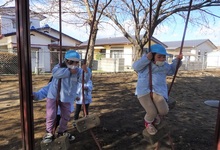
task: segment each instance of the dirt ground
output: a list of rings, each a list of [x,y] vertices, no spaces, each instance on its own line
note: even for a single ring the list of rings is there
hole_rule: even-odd
[[[143,137],[142,132],[144,128],[143,117],[145,113],[134,94],[137,75],[134,72],[130,73],[93,73],[94,88],[93,93],[93,101],[90,107],[90,114],[96,114],[100,117],[101,123],[98,127],[93,128],[92,130],[101,146],[103,150],[147,150],[153,148],[148,141]],[[170,130],[170,135],[175,150],[213,150],[215,142],[215,127],[217,116],[217,109],[208,106],[204,104],[204,100],[215,99],[220,99],[219,89],[220,81],[220,70],[211,70],[207,71],[179,71],[172,88],[170,96],[176,101],[176,105],[164,119],[169,125],[165,128]],[[0,76],[0,150],[17,150],[22,149],[21,126],[19,100],[19,85],[17,76]],[[34,125],[35,149],[40,149],[40,142],[45,131],[45,100],[34,102]],[[89,131],[79,133],[76,129],[72,127],[72,119],[69,123],[69,131],[76,136],[76,140],[71,143],[70,150],[97,150],[98,148]],[[47,84],[51,75],[40,75],[32,77],[33,81],[33,90],[35,91]],[[169,85],[173,77],[167,79]]]

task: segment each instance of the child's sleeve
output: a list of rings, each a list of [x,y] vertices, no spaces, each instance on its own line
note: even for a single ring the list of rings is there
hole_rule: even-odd
[[[37,92],[33,92],[34,100],[41,100],[47,97],[47,94],[51,83],[49,83],[49,84],[45,86],[38,91]]]
[[[179,60],[177,59],[175,59],[171,62],[173,63],[169,66],[171,67],[167,74],[168,75],[174,75],[175,71],[176,71],[177,65]],[[182,65],[182,61],[180,61],[178,68]]]
[[[86,86],[88,90],[88,91],[92,91],[93,87],[92,81],[90,79],[86,84]]]
[[[58,78],[68,78],[70,75],[71,74],[69,68],[64,67],[60,67],[59,63],[58,65],[55,66],[52,70],[53,77]]]
[[[80,97],[81,90],[82,88],[82,84],[78,82],[77,86],[76,97]]]
[[[88,82],[90,80],[91,76],[91,72],[90,68],[87,68],[88,72],[87,70],[87,73],[85,73],[85,79],[84,77],[85,82]]]
[[[150,62],[150,61],[146,56],[146,54],[144,55],[138,60],[134,62],[132,66],[134,70],[138,72],[145,68]]]
[[[87,70],[88,70],[86,74],[86,72],[84,72],[84,82],[88,82],[90,80],[91,76],[91,71],[88,67]],[[83,69],[80,68],[79,75],[78,82],[82,83],[82,79]]]

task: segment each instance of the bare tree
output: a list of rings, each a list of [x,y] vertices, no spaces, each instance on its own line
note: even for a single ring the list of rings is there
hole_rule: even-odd
[[[3,1],[1,5],[0,3],[0,8],[5,7],[12,3],[16,3],[15,2],[14,0],[5,0],[4,3]]]
[[[135,55],[134,60],[137,60],[141,55],[143,51],[143,47],[145,46],[148,41],[149,34],[152,36],[155,30],[158,25],[162,25],[165,21],[171,21],[175,22],[175,14],[185,19],[187,15],[187,13],[189,6],[189,1],[185,0],[180,1],[166,0],[161,0],[153,1],[152,8],[152,16],[150,21],[149,18],[150,11],[149,7],[150,3],[149,0],[114,0],[108,7],[104,12],[103,15],[110,19],[113,23],[115,25],[119,28],[125,37],[134,45],[135,51]],[[202,24],[207,23],[206,15],[211,15],[215,17],[220,17],[205,9],[211,6],[220,6],[220,1],[212,0],[207,0],[203,1],[194,1],[190,11],[195,11],[199,12],[199,16],[195,17],[195,16],[191,17],[190,22],[196,24]],[[151,23],[151,31],[149,31],[149,23]],[[130,29],[134,29],[131,31]]]
[[[92,65],[94,53],[94,48],[99,25],[101,21],[102,14],[103,12],[111,2],[113,0],[101,0],[98,4],[98,10],[96,14],[95,20],[93,20],[94,18],[94,10],[96,5],[96,1],[94,0],[73,0],[75,1],[69,0],[67,0],[62,2],[62,12],[66,17],[62,19],[62,23],[63,22],[74,25],[77,27],[82,27],[87,28],[88,26],[89,30],[88,32],[89,34],[91,30],[92,35],[91,33],[90,43],[88,51],[87,64],[92,69]],[[54,19],[54,21],[58,19],[58,15],[59,7],[58,9],[59,3],[59,1],[57,0],[32,0],[32,8],[36,10],[41,14],[47,15],[51,18],[52,16]],[[36,1],[39,3],[37,5]],[[93,24],[93,28],[91,28],[92,26]],[[46,6],[44,7],[41,6]]]
[[[97,5],[99,6],[98,9],[99,10],[97,14],[94,14],[94,9],[96,4],[93,0],[89,1],[90,0],[85,0],[84,3],[86,7],[86,9],[88,16],[87,23],[89,24],[91,33],[91,37],[89,47],[88,56],[87,61],[90,68],[92,68],[92,64],[94,55],[94,49],[96,38],[98,31],[98,26],[102,16],[103,11],[104,11],[111,2],[113,0],[106,0],[103,4],[103,2]],[[96,15],[95,20],[92,19],[94,19],[94,15]],[[93,23],[93,27],[92,29],[92,25]]]
[[[5,9],[3,9],[9,5],[9,4],[13,4],[13,1],[15,4],[15,1],[13,0],[6,0],[0,4],[0,14],[3,15],[11,12],[5,11]],[[0,19],[0,27],[3,28],[4,28],[4,26],[1,21]],[[1,30],[0,31],[0,39],[4,38],[3,37]]]

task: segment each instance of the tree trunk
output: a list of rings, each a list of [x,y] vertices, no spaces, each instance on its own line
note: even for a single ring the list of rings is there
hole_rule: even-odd
[[[138,60],[142,55],[143,51],[143,47],[139,46],[141,45],[135,44],[134,47],[135,54],[133,60],[134,61]]]
[[[87,67],[88,65],[91,70],[92,70],[93,63],[94,53],[94,49],[97,33],[98,29],[97,28],[97,24],[98,26],[97,21],[95,21],[93,28],[93,30],[91,36],[89,48],[88,52],[87,61]]]

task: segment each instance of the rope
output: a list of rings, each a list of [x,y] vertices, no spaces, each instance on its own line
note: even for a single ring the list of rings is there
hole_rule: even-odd
[[[218,108],[216,123],[215,130],[215,146],[216,150],[219,150],[220,148],[220,136],[219,132],[220,128],[220,102]]]
[[[59,32],[60,30],[59,35],[59,56],[60,54],[59,59],[59,63],[61,67],[62,61],[62,25],[61,20],[62,22],[61,7],[62,9],[61,4],[61,0],[59,0]],[[59,79],[58,82],[58,87],[57,91],[58,95],[57,93],[56,104],[56,109],[55,113],[56,111],[56,116],[53,126],[53,131],[52,129],[53,135],[55,135],[56,129],[57,116],[58,106],[60,101],[60,97],[61,83],[61,79]]]
[[[151,51],[151,27],[152,29],[151,25],[151,21],[152,17],[151,19],[152,15],[152,0],[150,0],[150,4],[149,8],[150,6],[149,21],[149,30],[148,34],[149,38],[148,42],[149,46],[148,44],[149,50],[150,53]],[[152,65],[150,60],[149,67],[149,82],[150,92],[150,96],[153,103],[153,95],[152,88],[153,90],[152,86],[153,88],[152,81]]]
[[[181,46],[179,54],[180,56],[182,53],[182,51],[184,43],[186,32],[189,18],[191,9],[192,3],[193,0],[190,0],[190,3],[189,7],[186,21],[183,35],[182,39]],[[178,60],[174,76],[171,83],[168,93],[169,96],[175,79],[180,65],[180,61],[181,61],[179,58]],[[170,135],[170,133],[168,133],[168,135],[169,141],[171,145],[171,149],[174,150],[174,147],[172,139]]]
[[[88,51],[90,46],[90,42],[94,26],[94,23],[96,19],[96,15],[98,6],[99,0],[97,0],[96,4],[95,5],[94,13],[92,22],[90,32],[89,38],[87,46],[86,51],[84,62],[85,65],[87,61],[87,59]],[[84,116],[88,115],[86,114],[86,110],[84,96],[84,72],[83,70],[82,81],[82,91],[83,95],[82,95],[84,112]]]
[[[95,5],[94,13],[92,22],[90,32],[89,38],[86,51],[84,62],[84,64],[86,64],[88,52],[90,46],[90,42],[94,26],[95,21],[96,19],[96,15],[98,6],[99,0],[97,0],[96,4]],[[86,109],[84,95],[84,78],[85,74],[83,70],[82,79],[82,96],[83,108],[84,116],[85,118],[88,114],[86,113]],[[102,149],[98,141],[97,140],[97,139],[94,134],[92,130],[90,128],[90,134],[91,134],[99,149],[99,150],[103,150]]]
[[[183,54],[182,53],[183,46],[186,33],[186,31],[187,27],[190,14],[192,4],[192,0],[190,0],[190,3],[187,16],[186,22],[185,26],[182,40],[181,45],[180,51],[179,55]],[[152,0],[150,0],[150,7],[149,5],[150,9],[149,24],[149,52],[151,52],[151,24],[152,7]],[[150,91],[150,95],[153,102],[152,86],[152,70],[151,63],[150,61],[149,68],[149,81]],[[168,94],[169,95],[175,79],[177,74],[180,63],[180,59],[178,59],[178,60],[174,76],[169,89]],[[170,142],[172,150],[174,150],[174,148],[171,136],[170,137],[170,133],[168,133],[169,142]],[[157,144],[156,149],[159,149],[160,145],[160,142],[158,142],[158,146]]]
[[[190,0],[190,3],[187,16],[186,22],[183,35],[182,39],[181,46],[179,54],[180,56],[182,53],[182,51],[184,43],[186,32],[189,18],[191,9],[192,3],[193,0]],[[168,95],[169,95],[175,79],[179,68],[180,62],[181,61],[179,58],[178,60],[174,76],[171,83],[168,93]],[[171,149],[174,150],[173,140],[172,139],[170,135],[170,131],[168,134],[169,141],[171,145]]]
[[[186,32],[189,18],[192,4],[192,2],[194,0],[190,0],[190,5],[189,6],[188,13],[186,21],[184,30],[182,39],[181,46],[179,54],[180,56],[182,53],[182,51],[184,43]],[[168,93],[169,96],[175,79],[179,68],[180,63],[180,59],[178,59],[178,60],[174,76],[171,83]]]

